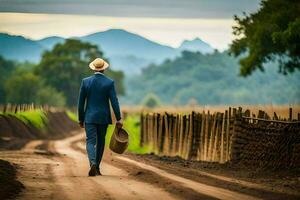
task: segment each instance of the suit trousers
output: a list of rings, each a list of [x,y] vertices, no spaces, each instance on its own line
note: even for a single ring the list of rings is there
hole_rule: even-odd
[[[90,165],[90,166],[94,164],[98,168],[100,167],[100,163],[102,159],[103,154],[105,145],[105,138],[108,125],[109,124],[99,124],[89,123],[85,123],[86,139],[86,148]]]

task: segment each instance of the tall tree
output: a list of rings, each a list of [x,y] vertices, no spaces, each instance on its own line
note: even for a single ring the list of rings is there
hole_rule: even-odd
[[[5,60],[1,55],[0,57],[0,91],[0,104],[6,103],[6,97],[4,84],[8,79],[11,75],[15,69],[16,68],[14,63],[11,61]]]
[[[44,84],[40,77],[36,75],[29,71],[19,69],[14,72],[14,76],[8,78],[4,85],[6,97],[6,101],[10,103],[19,104],[24,104],[22,103],[29,104],[34,103],[38,105],[44,105],[46,104],[54,106],[65,106],[65,99],[62,93],[57,92],[55,89],[45,85]]]
[[[62,44],[57,44],[51,51],[47,51],[43,54],[42,59],[35,71],[44,79],[47,84],[53,87],[59,91],[65,94],[68,106],[75,106],[77,103],[78,92],[81,81],[81,79],[91,74],[88,64],[94,59],[98,57],[103,57],[103,53],[98,49],[96,45],[92,45],[92,44],[73,39],[68,39]],[[124,93],[123,82],[123,74],[120,72],[115,72],[109,69],[108,73],[116,79],[116,84],[117,92]]]
[[[19,74],[10,78],[5,84],[5,89],[7,97],[7,101],[11,103],[22,104],[22,103],[29,104],[35,102],[36,94],[39,90],[41,87],[41,82],[39,77],[30,72],[26,72],[22,74]]]
[[[257,69],[264,71],[263,64],[269,61],[276,61],[279,65],[279,72],[285,74],[294,72],[296,69],[300,69],[300,0],[263,0],[261,3],[261,7],[258,12],[248,15],[246,14],[242,17],[235,16],[234,18],[237,23],[237,25],[233,27],[233,33],[238,38],[234,40],[230,47],[230,52],[237,56],[242,55],[240,62],[241,66],[240,71],[241,76],[247,76]]]

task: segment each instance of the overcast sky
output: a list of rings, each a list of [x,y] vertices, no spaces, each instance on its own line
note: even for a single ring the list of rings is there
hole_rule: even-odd
[[[106,30],[112,28],[122,28],[141,35],[161,43],[176,47],[185,39],[191,39],[199,37],[209,43],[217,49],[224,50],[232,40],[232,28],[233,22],[232,18],[235,14],[240,15],[244,12],[253,12],[259,9],[259,0],[150,0],[75,0],[0,0],[0,31],[14,34],[23,35],[30,38],[37,39],[52,35],[56,35],[66,37],[83,35],[94,32]]]

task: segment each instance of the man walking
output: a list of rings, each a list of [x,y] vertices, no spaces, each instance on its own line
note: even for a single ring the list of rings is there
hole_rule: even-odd
[[[81,84],[79,96],[78,107],[79,123],[81,128],[85,128],[86,134],[86,146],[90,167],[89,176],[102,175],[100,171],[100,164],[103,154],[105,142],[105,137],[108,125],[112,123],[109,101],[110,101],[115,115],[117,120],[116,124],[120,129],[122,126],[121,116],[119,104],[116,94],[114,83],[114,81],[103,74],[104,72],[109,66],[107,62],[100,58],[96,58],[96,59],[88,65],[94,71],[94,75],[83,79]]]

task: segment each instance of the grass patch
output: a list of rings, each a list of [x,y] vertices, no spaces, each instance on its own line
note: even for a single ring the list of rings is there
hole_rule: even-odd
[[[130,152],[135,153],[142,154],[149,153],[151,152],[151,148],[148,146],[140,147],[140,120],[138,115],[130,115],[124,120],[124,124],[123,127],[129,134],[129,145],[127,150]],[[114,129],[114,125],[110,125],[108,128],[106,138],[106,145],[108,148],[110,141],[110,139],[112,135]]]
[[[8,113],[8,115],[14,116],[25,123],[26,124],[30,124],[37,128],[38,129],[44,129],[47,123],[47,119],[46,115],[43,110],[37,109],[38,110],[27,111],[15,113]]]
[[[73,112],[69,110],[67,110],[66,113],[69,118],[73,121],[78,122],[78,120],[77,115]]]

